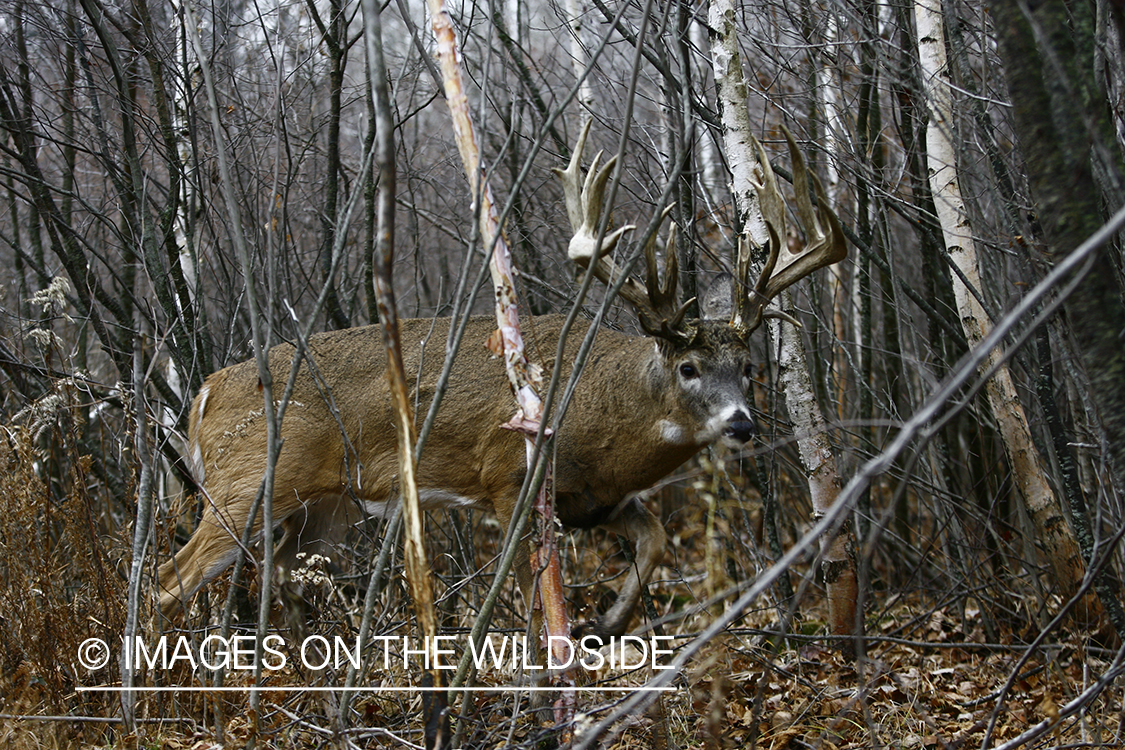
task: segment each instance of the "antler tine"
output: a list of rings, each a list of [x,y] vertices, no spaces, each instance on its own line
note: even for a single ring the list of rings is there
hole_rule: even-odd
[[[771,298],[765,294],[767,284],[772,275],[779,257],[782,240],[786,235],[784,201],[768,156],[762,144],[751,134],[751,142],[758,155],[758,164],[753,168],[751,181],[759,198],[759,205],[766,228],[768,255],[763,265],[757,281],[751,286],[750,277],[755,242],[746,234],[739,238],[735,275],[733,279],[733,298],[738,302],[733,306],[734,314],[732,324],[748,335],[760,325],[764,308]]]
[[[616,264],[605,256],[611,252],[624,234],[635,229],[635,225],[627,225],[608,233],[598,246],[597,237],[603,210],[604,189],[617,162],[615,156],[599,167],[602,153],[596,155],[587,174],[582,177],[581,160],[591,122],[589,119],[583,127],[567,168],[552,170],[562,179],[569,218],[573,233],[568,248],[568,257],[585,270],[609,286],[619,274]],[[619,292],[622,297],[639,310],[649,306],[644,288],[634,279],[627,279]]]
[[[565,201],[572,230],[576,231],[583,224],[583,217],[582,202],[580,186],[582,181],[580,180],[581,168],[580,164],[591,122],[589,119],[581,130],[578,140],[575,145],[571,158],[566,169],[552,168],[554,172],[560,177],[563,184]]]
[[[682,324],[688,310],[696,298],[689,300],[679,307],[676,306],[676,291],[679,274],[678,265],[678,256],[676,252],[677,225],[673,222],[670,227],[664,250],[664,278],[660,281],[656,256],[656,235],[651,236],[647,242],[644,250],[647,270],[646,277],[646,284],[655,317],[647,320],[645,315],[639,315],[642,326],[649,334],[678,342],[684,338]],[[667,206],[662,213],[661,222],[670,213],[672,206]]]
[[[665,270],[663,281],[659,278],[658,266],[656,259],[656,234],[652,235],[647,241],[644,252],[646,264],[646,285],[651,303],[655,311],[664,312],[674,304],[678,274],[678,258],[675,251],[677,226],[673,223],[670,228],[664,251]],[[667,206],[662,213],[661,222],[667,217],[673,206]]]
[[[760,176],[755,185],[769,237],[769,256],[757,281],[748,293],[737,290],[739,303],[732,323],[749,333],[759,325],[764,317],[780,317],[796,322],[785,313],[765,311],[766,305],[790,285],[821,268],[846,258],[846,246],[842,230],[837,219],[828,206],[828,199],[818,178],[812,174],[813,187],[819,207],[814,211],[809,195],[809,176],[806,164],[791,132],[782,124],[793,166],[793,181],[796,194],[796,212],[807,237],[804,249],[795,255],[787,246],[784,218],[784,203],[773,171],[763,148],[757,140],[752,140],[758,150],[760,162],[756,171]],[[748,241],[740,249],[738,261],[738,279],[748,285],[750,247]]]
[[[616,157],[612,158],[599,168],[602,152],[596,154],[584,180],[582,176],[581,161],[591,122],[589,119],[582,129],[567,168],[552,170],[562,179],[569,220],[574,234],[567,252],[570,258],[584,267],[588,267],[592,259],[612,252],[616,244],[625,233],[634,229],[633,225],[624,226],[606,235],[596,253],[594,247],[602,214],[604,190],[616,164]]]
[[[758,163],[752,170],[751,181],[757,193],[762,214],[767,227],[772,227],[779,237],[786,237],[785,220],[785,204],[767,153],[763,145],[750,133],[752,147],[756,150],[758,157]]]
[[[791,132],[783,126],[793,165],[797,212],[807,238],[803,250],[798,254],[791,253],[787,247],[783,248],[776,267],[763,293],[771,299],[797,281],[821,268],[843,260],[847,254],[846,243],[842,229],[836,217],[829,207],[829,202],[822,185],[816,174],[812,175],[812,182],[818,205],[815,212],[811,204],[806,164]]]
[[[791,161],[793,168],[793,186],[795,194],[797,212],[800,223],[804,229],[808,239],[807,246],[820,242],[823,236],[813,211],[809,197],[808,171],[806,163],[800,150],[797,146],[791,132],[786,126],[781,125],[786,138]]]
[[[604,208],[603,202],[605,187],[617,162],[615,156],[599,167],[602,153],[597,154],[583,179],[581,161],[591,121],[587,121],[582,130],[567,168],[554,170],[562,180],[569,218],[574,233],[568,247],[568,257],[610,287],[621,274],[617,265],[607,256],[626,232],[634,230],[636,226],[628,225],[608,233],[599,246],[597,236]],[[674,340],[679,339],[677,332],[687,307],[680,310],[674,308],[677,272],[673,231],[666,248],[666,272],[664,282],[660,283],[653,246],[654,240],[646,244],[645,254],[648,265],[647,288],[634,279],[627,278],[618,293],[633,306],[644,329],[651,334]],[[667,207],[661,218],[666,217],[671,207]]]

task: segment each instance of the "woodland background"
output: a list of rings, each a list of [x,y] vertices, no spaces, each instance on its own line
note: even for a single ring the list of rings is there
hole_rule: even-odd
[[[1054,279],[1033,309],[1008,315],[1051,271],[1125,205],[1125,18],[1119,2],[932,2],[945,37],[919,31],[915,6],[898,0],[758,1],[730,5],[750,125],[780,169],[791,168],[779,125],[790,127],[850,237],[848,260],[800,284],[791,303],[836,466],[846,491],[864,638],[843,643],[829,636],[816,543],[802,543],[781,578],[696,653],[673,692],[636,717],[616,717],[613,696],[580,696],[579,735],[596,720],[613,726],[590,740],[607,746],[706,747],[1115,747],[1125,743],[1119,586],[1125,481],[1125,354],[1120,221],[1087,263],[1076,292]],[[0,463],[0,736],[10,747],[292,745],[422,743],[416,695],[357,697],[341,725],[318,696],[267,692],[249,714],[245,695],[142,694],[124,711],[119,697],[74,690],[121,680],[113,668],[87,673],[72,656],[87,637],[120,638],[139,508],[154,508],[152,535],[142,569],[140,628],[156,633],[151,572],[190,530],[198,504],[183,461],[186,409],[206,374],[252,356],[246,287],[256,287],[270,341],[373,322],[374,181],[360,170],[375,136],[359,4],[342,0],[188,3],[139,0],[0,0]],[[713,55],[719,32],[708,2],[500,0],[451,5],[485,163],[499,203],[511,203],[507,223],[525,315],[568,310],[578,285],[565,253],[570,229],[556,176],[587,116],[597,146],[615,152],[628,125],[616,222],[644,224],[658,209],[674,152],[691,154],[673,189],[685,299],[727,267],[744,218],[734,208]],[[649,614],[686,646],[814,524],[813,501],[779,382],[774,340],[760,331],[755,393],[761,437],[746,455],[707,453],[649,494],[673,541],[652,586]],[[417,0],[382,5],[383,45],[394,106],[398,190],[395,283],[401,317],[447,316],[476,290],[472,312],[489,313],[491,292],[479,282],[484,255],[434,62],[428,10]],[[444,633],[470,627],[503,534],[490,517],[436,514],[428,525]],[[463,747],[549,744],[557,731],[512,693],[482,694],[463,706],[458,738]],[[313,599],[315,632],[352,632],[382,530],[372,521]],[[575,611],[594,609],[628,560],[605,533],[564,536],[564,569]],[[1006,333],[1001,350],[1012,385],[1005,405],[965,355],[989,319]],[[963,202],[958,242],[947,241],[930,178],[939,164],[953,165]],[[224,148],[254,271],[244,274],[232,242],[217,150]],[[401,574],[393,569],[377,609],[379,633],[412,627]],[[523,626],[519,593],[510,590],[492,624],[499,631]],[[927,42],[948,54],[940,95],[921,61]],[[215,585],[197,625],[215,624],[230,577]],[[1025,416],[1027,435],[1014,444],[999,413],[1016,405]],[[216,139],[202,69],[213,75],[223,138]],[[252,627],[250,573],[233,624]],[[637,331],[631,312],[615,303],[608,324]],[[977,301],[982,317],[968,316],[957,285]],[[954,149],[936,152],[935,121]],[[405,685],[417,675],[380,676]]]

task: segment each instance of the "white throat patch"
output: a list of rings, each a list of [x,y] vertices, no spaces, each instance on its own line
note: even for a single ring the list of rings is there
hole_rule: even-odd
[[[657,422],[657,427],[663,440],[668,443],[675,445],[681,445],[686,442],[684,429],[679,425],[667,419],[662,419]]]

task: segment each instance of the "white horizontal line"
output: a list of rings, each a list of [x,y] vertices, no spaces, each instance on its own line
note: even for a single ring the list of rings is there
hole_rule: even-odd
[[[199,686],[163,686],[141,687],[84,686],[76,687],[76,692],[107,692],[114,693],[137,692],[246,692],[256,690],[294,692],[428,692],[451,691],[501,692],[660,692],[675,691],[675,687],[557,687],[531,686],[520,687],[508,686],[482,686],[451,688],[447,687],[373,687],[281,686],[265,686],[219,686],[215,687]]]

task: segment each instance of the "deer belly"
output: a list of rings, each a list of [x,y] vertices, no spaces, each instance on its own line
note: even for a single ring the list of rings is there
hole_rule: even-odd
[[[426,488],[419,490],[419,502],[423,511],[452,508],[488,509],[488,505],[477,500],[460,495],[446,490]],[[389,518],[397,508],[401,500],[397,496],[387,500],[363,501],[364,510],[370,515],[385,518]]]

